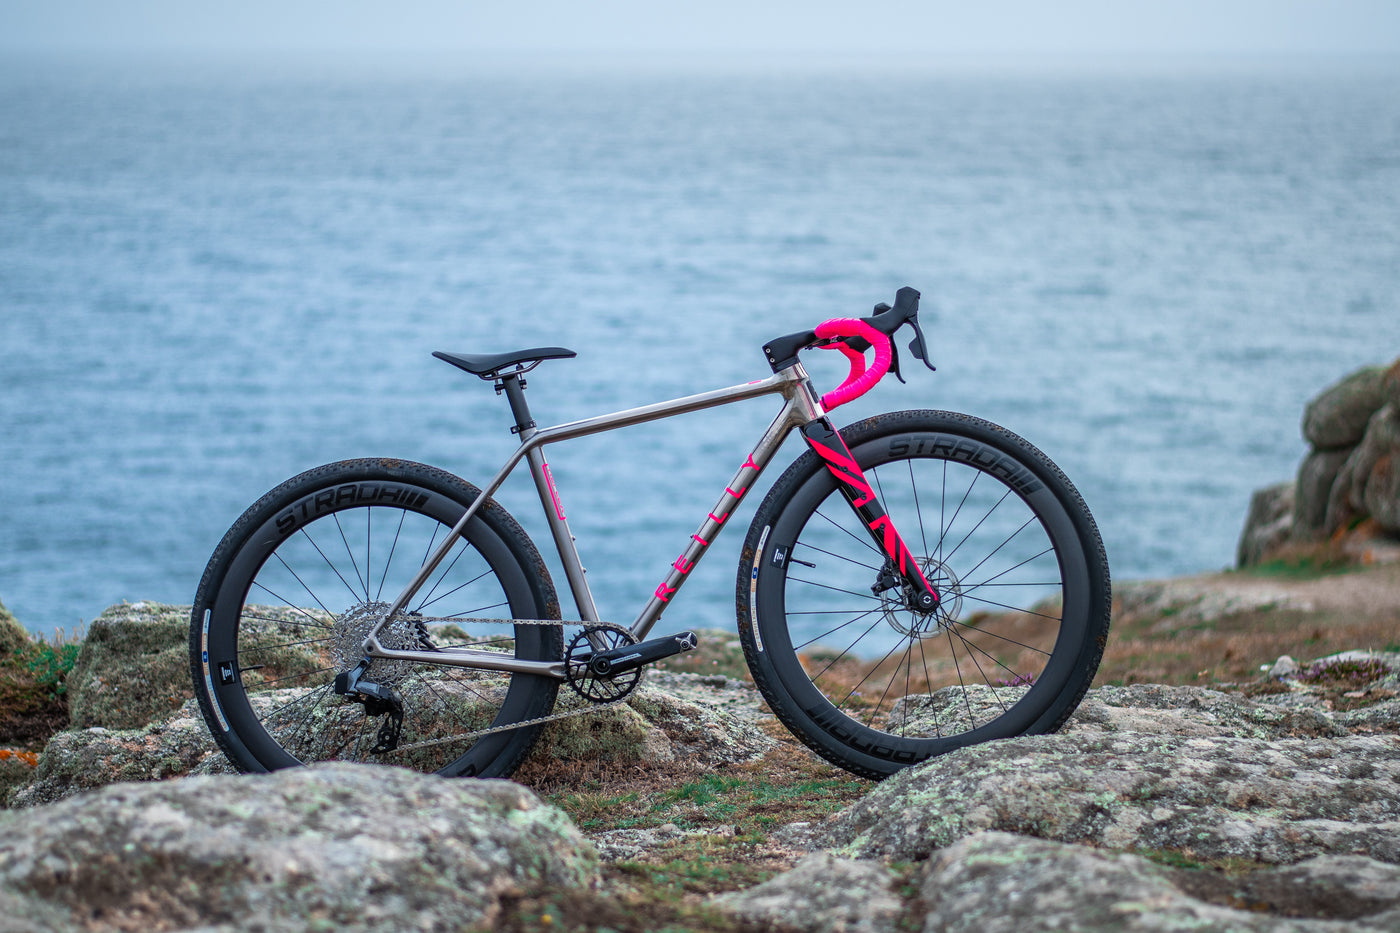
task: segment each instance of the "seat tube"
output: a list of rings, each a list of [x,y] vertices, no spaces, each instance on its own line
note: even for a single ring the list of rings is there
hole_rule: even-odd
[[[541,447],[536,446],[526,452],[526,458],[570,588],[581,619],[590,622],[599,620],[598,615],[577,550]],[[522,445],[537,433],[536,423],[531,416],[524,394],[526,382],[518,373],[504,376],[497,384],[507,397],[516,423],[511,432],[519,434]]]
[[[535,447],[525,454],[563,567],[581,619],[588,622],[598,622],[599,618],[586,577],[586,571],[581,561],[546,460],[540,447]],[[522,431],[522,441],[528,438],[528,434]],[[535,433],[532,427],[527,433]]]

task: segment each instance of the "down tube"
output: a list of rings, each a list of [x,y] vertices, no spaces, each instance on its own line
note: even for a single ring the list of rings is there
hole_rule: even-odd
[[[639,641],[646,637],[716,538],[736,511],[797,422],[793,419],[801,409],[790,400],[741,466],[682,553],[671,565],[666,578],[656,589],[630,630]]]

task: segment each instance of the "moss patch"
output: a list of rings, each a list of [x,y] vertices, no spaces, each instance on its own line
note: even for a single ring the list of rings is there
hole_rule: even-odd
[[[33,637],[0,603],[0,748],[12,753],[0,765],[7,775],[27,759],[27,753],[40,751],[50,736],[69,725],[68,688],[70,672],[79,650],[80,636],[67,636],[61,630],[51,638]]]

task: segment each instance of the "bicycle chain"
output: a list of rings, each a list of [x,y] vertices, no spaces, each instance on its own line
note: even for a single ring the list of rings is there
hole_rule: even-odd
[[[431,740],[397,746],[394,752],[402,752],[435,746],[548,723],[593,712],[625,702],[631,695],[631,691],[626,695],[613,700],[586,704],[576,709],[566,710],[535,718]],[[630,629],[614,623],[563,620],[521,619],[493,619],[411,616],[413,622],[423,625],[432,621],[459,625],[463,624],[528,625],[563,628],[570,626],[608,630],[633,637]]]

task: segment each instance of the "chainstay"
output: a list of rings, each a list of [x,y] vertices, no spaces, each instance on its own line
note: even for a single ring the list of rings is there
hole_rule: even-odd
[[[586,704],[577,708],[556,712],[540,717],[430,740],[397,746],[395,752],[403,752],[453,743],[580,716],[624,703],[632,696],[630,692],[626,695],[610,701]],[[528,625],[563,628],[574,626],[612,631],[633,637],[630,629],[614,623],[565,620],[519,619],[497,619],[411,616],[412,621],[422,624],[437,622],[459,625],[466,624],[499,625]],[[454,647],[471,647],[466,645]]]

